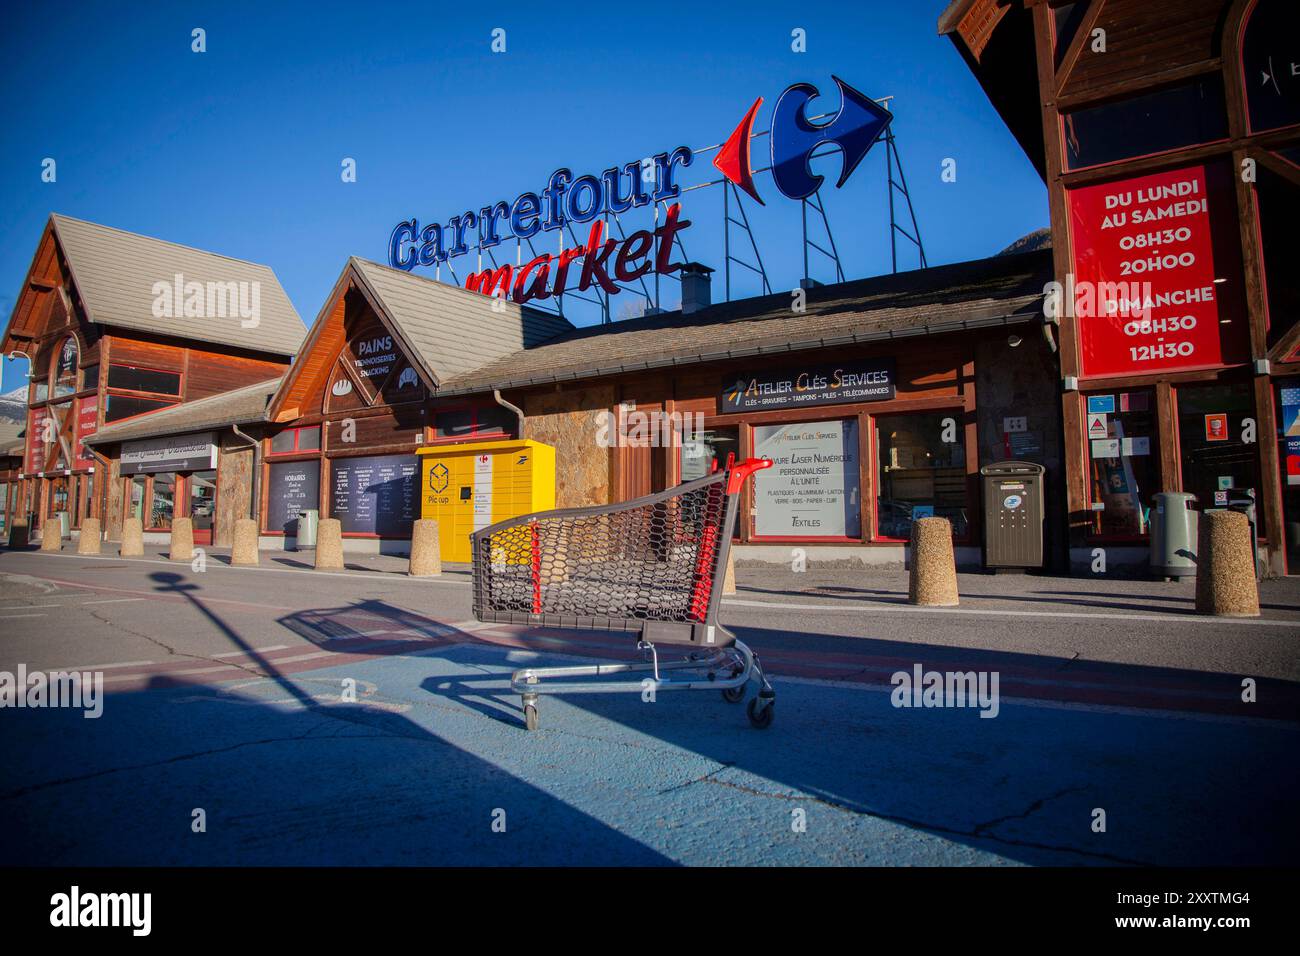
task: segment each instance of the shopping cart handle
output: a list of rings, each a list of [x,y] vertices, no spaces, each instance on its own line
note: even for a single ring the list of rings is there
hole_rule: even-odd
[[[732,495],[738,493],[749,476],[760,470],[772,467],[774,461],[764,458],[752,458],[735,464],[731,469],[728,477],[727,494]]]

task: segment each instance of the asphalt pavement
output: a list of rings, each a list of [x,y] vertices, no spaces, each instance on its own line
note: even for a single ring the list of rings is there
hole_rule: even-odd
[[[163,559],[0,551],[0,669],[101,671],[107,696],[98,720],[73,709],[0,709],[0,801],[4,820],[3,863],[712,864],[1191,864],[1289,862],[1297,846],[1294,756],[1300,724],[1300,583],[1264,581],[1261,619],[1230,622],[1194,615],[1190,584],[963,574],[960,609],[924,610],[907,606],[905,574],[738,569],[739,592],[725,601],[721,619],[759,653],[777,689],[776,720],[766,731],[750,727],[743,708],[712,692],[545,696],[538,731],[525,731],[508,673],[524,665],[634,658],[627,636],[482,624],[472,619],[468,575],[455,569],[436,579],[410,579],[400,558],[351,556],[345,572],[314,572],[307,555],[265,554],[260,569],[230,568],[215,550],[202,571]],[[968,671],[1000,678],[996,717],[970,707],[896,707],[895,674]]]

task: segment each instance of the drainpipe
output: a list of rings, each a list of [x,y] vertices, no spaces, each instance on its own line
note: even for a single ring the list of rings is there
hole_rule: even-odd
[[[516,415],[518,422],[518,438],[523,439],[524,435],[525,417],[523,411],[518,407],[505,400],[502,396],[499,389],[494,389],[492,394],[496,403],[502,407],[512,412]]]
[[[252,479],[250,492],[250,513],[246,516],[256,520],[258,519],[260,504],[259,494],[261,454],[261,442],[252,438],[240,429],[239,425],[232,423],[231,427],[235,435],[243,439],[253,451]]]

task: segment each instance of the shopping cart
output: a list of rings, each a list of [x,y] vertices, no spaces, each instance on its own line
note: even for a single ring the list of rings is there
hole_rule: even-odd
[[[755,654],[716,620],[741,488],[750,475],[773,464],[768,459],[729,460],[725,468],[660,493],[609,506],[539,512],[501,521],[472,534],[473,610],[476,620],[559,628],[619,631],[634,634],[643,662],[519,669],[511,677],[511,690],[521,695],[527,729],[538,728],[537,697],[546,693],[648,692],[709,689],[719,691],[728,702],[740,703],[751,679],[760,687],[748,706],[748,718],[755,728],[767,728],[773,721],[775,694]],[[659,661],[660,644],[689,648],[682,660]],[[646,671],[654,675],[638,681],[574,680]]]

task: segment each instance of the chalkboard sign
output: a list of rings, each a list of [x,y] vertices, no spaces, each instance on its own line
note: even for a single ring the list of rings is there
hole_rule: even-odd
[[[319,508],[319,493],[320,465],[318,461],[271,463],[267,491],[268,507],[266,528],[269,533],[283,532],[290,536],[296,536],[298,513],[304,510]]]
[[[330,464],[332,491],[330,516],[339,519],[343,533],[375,534],[384,537],[408,537],[419,508],[419,462],[416,456],[396,455],[392,456],[332,459]]]

